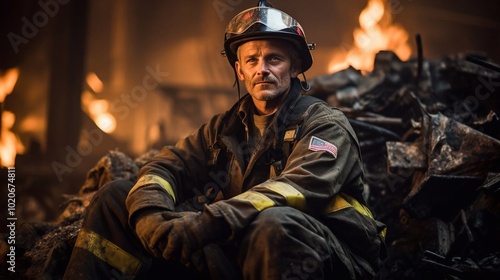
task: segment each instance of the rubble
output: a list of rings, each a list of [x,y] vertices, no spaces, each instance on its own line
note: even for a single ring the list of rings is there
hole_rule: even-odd
[[[68,262],[85,214],[85,210],[96,191],[106,183],[118,179],[136,180],[139,168],[151,157],[160,151],[152,150],[137,158],[133,159],[118,150],[112,150],[101,158],[92,169],[88,171],[86,178],[77,195],[65,195],[65,209],[55,221],[22,223],[17,233],[16,253],[18,257],[16,273],[12,273],[1,270],[5,275],[0,274],[0,279],[45,279],[50,280],[61,279]],[[8,245],[0,243],[2,249]]]
[[[481,54],[476,53],[452,55],[446,57],[425,61],[420,57],[414,60],[403,62],[391,52],[379,52],[374,63],[374,71],[365,76],[360,72],[351,68],[313,80],[310,95],[317,96],[342,109],[350,119],[359,137],[370,189],[370,203],[378,219],[388,224],[387,241],[389,252],[379,279],[499,279],[500,275],[500,137],[499,119],[495,110],[499,109],[500,67]]]
[[[379,279],[500,279],[500,128],[497,113],[500,101],[500,68],[481,53],[466,53],[425,60],[421,57],[403,62],[393,52],[383,51],[376,56],[373,72],[364,74],[352,67],[332,74],[317,77],[310,81],[311,90],[305,93],[318,97],[341,109],[348,117],[359,138],[369,187],[369,204],[377,218],[388,225],[387,240],[388,256],[383,265]],[[90,199],[99,187],[113,179],[122,178],[134,180],[139,167],[159,151],[153,150],[134,160],[119,151],[112,151],[103,157],[89,173],[78,195],[66,196],[67,206],[57,221],[27,224],[20,229],[18,235],[22,236],[20,257],[26,273],[23,279],[59,279],[63,272]]]

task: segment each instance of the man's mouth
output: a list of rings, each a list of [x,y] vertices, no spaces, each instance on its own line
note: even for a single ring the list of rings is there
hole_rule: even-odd
[[[270,81],[259,81],[255,83],[256,85],[263,84],[271,84],[274,82]]]

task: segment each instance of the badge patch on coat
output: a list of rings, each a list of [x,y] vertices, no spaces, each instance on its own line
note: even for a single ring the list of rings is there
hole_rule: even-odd
[[[314,136],[313,136],[310,141],[309,146],[309,150],[314,151],[324,151],[328,152],[334,156],[335,159],[337,156],[337,147],[333,144]]]

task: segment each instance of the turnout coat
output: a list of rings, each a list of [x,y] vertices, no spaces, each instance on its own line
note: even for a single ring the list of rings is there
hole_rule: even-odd
[[[138,181],[130,193],[139,190],[148,193],[148,185],[157,184],[162,186],[161,191],[152,188],[147,196],[127,202],[130,217],[142,209],[150,207],[158,207],[167,210],[201,210],[205,208],[217,217],[223,217],[231,227],[231,239],[236,236],[265,208],[286,206],[298,209],[316,218],[328,227],[339,241],[337,254],[340,260],[346,263],[354,261],[365,267],[377,267],[384,250],[385,225],[376,220],[366,205],[363,166],[359,144],[355,133],[345,115],[338,109],[316,98],[301,94],[300,80],[294,79],[288,95],[261,139],[253,149],[247,143],[251,118],[252,102],[250,94],[243,96],[229,111],[215,116],[192,134],[172,147],[165,148],[141,169]]]

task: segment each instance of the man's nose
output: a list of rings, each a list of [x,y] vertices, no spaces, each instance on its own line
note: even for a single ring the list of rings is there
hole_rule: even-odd
[[[258,72],[258,74],[264,76],[268,76],[270,74],[268,64],[268,63],[264,60],[259,63]]]

